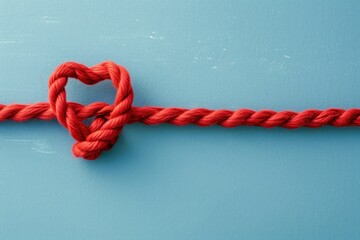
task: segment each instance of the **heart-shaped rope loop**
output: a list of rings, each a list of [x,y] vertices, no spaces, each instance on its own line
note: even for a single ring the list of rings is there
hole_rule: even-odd
[[[110,149],[116,142],[125,124],[140,122],[149,125],[154,125],[166,123],[181,126],[192,124],[202,127],[216,125],[228,128],[240,126],[257,126],[269,128],[278,126],[291,129],[302,127],[316,128],[327,125],[339,127],[352,126],[360,126],[360,108],[345,109],[331,108],[323,110],[309,109],[301,112],[264,110],[255,111],[250,109],[241,108],[236,110],[196,108],[191,109],[174,107],[132,106],[134,96],[129,74],[125,68],[110,61],[106,61],[90,68],[81,64],[73,62],[66,62],[59,66],[49,78],[49,103],[42,102],[31,104],[12,104],[8,105],[0,104],[0,121],[10,120],[22,122],[32,119],[51,120],[56,119],[67,129],[76,141],[73,147],[73,152],[76,157],[81,157],[88,160],[94,160],[100,155],[102,151]],[[65,87],[69,78],[75,78],[88,85],[92,85],[107,79],[111,80],[117,91],[113,105],[102,102],[95,102],[85,106],[81,104],[67,101]],[[82,121],[93,118],[92,122],[88,126]]]
[[[125,124],[129,122],[131,116],[131,112],[134,94],[132,89],[130,77],[128,72],[125,68],[110,61],[106,61],[90,68],[84,65],[73,62],[67,62],[57,67],[49,79],[49,100],[50,106],[61,125],[68,129],[72,137],[77,141],[73,147],[73,152],[76,157],[82,157],[88,160],[94,160],[100,155],[102,151],[110,149],[115,143]],[[84,118],[80,116],[79,112],[73,103],[67,102],[65,87],[69,78],[74,78],[88,85],[92,85],[110,78],[117,91],[113,105],[108,107],[111,111],[106,115],[97,115],[88,127],[84,122]],[[106,107],[105,103],[93,103],[84,108],[94,109]]]

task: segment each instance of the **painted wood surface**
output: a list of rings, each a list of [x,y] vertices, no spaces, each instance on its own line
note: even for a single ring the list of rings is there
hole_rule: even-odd
[[[162,126],[152,127],[137,124],[126,127],[117,145],[95,162],[74,159],[71,152],[72,138],[57,122],[32,121],[24,123],[1,122],[0,130],[0,239],[321,239],[360,239],[360,160],[360,130],[356,128],[338,129],[334,128],[287,130],[243,127],[234,129]],[[338,107],[343,108],[360,107],[360,4],[357,0],[253,1],[167,1],[163,0],[105,1],[20,1],[0,0],[0,103],[29,103],[47,100],[47,78],[58,64],[71,60],[90,65],[109,59],[128,67],[132,77],[136,105],[154,105],[187,107],[272,109],[276,110]],[[67,89],[70,100],[86,103],[100,100],[112,102],[115,93],[110,83],[87,87],[72,81]]]

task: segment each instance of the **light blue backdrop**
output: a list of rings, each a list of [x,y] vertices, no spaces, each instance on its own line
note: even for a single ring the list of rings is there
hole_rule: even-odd
[[[289,130],[242,127],[234,129],[189,127],[128,125],[113,150],[104,154],[98,161],[90,162],[73,158],[71,151],[73,140],[57,122],[32,121],[24,123],[0,122],[0,239],[283,239],[360,239],[360,130],[356,128],[333,128]],[[111,59],[127,67],[131,73],[135,95],[135,104],[186,107],[275,109],[276,110],[339,107],[343,108],[360,107],[360,1],[346,1],[259,1],[159,1],[21,1],[0,0],[0,103],[47,101],[47,78],[58,64],[70,60],[78,61],[88,65]],[[70,100],[87,103],[99,100],[111,102],[115,94],[110,82],[88,88],[73,80],[67,88]]]

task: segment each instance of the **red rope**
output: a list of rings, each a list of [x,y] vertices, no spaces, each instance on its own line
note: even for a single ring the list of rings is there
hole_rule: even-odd
[[[248,109],[230,110],[211,110],[202,108],[190,109],[181,108],[143,107],[136,107],[132,106],[134,96],[129,74],[125,68],[112,62],[108,61],[89,68],[81,64],[73,62],[68,62],[59,66],[49,78],[49,103],[22,104],[0,105],[0,121],[10,120],[22,122],[32,119],[51,120],[56,118],[70,133],[76,141],[73,147],[73,152],[76,157],[82,157],[89,160],[94,160],[100,155],[102,151],[110,149],[115,143],[124,126],[129,123],[142,122],[148,125],[155,125],[165,123],[173,124],[179,126],[190,124],[201,126],[219,125],[225,127],[234,127],[242,125],[249,126],[259,126],[269,128],[279,126],[286,128],[310,127],[314,128],[329,125],[338,127],[351,126],[360,126],[360,109],[348,109],[306,110],[302,112],[284,111],[278,112],[270,110],[253,111]],[[65,87],[69,78],[75,78],[88,85],[92,85],[110,78],[117,91],[114,103],[110,105],[102,102],[96,102],[85,106],[77,103],[67,102]],[[88,127],[83,121],[94,116],[94,119]]]

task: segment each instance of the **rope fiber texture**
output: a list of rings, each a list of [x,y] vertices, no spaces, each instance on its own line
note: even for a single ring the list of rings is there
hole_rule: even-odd
[[[108,150],[115,144],[124,126],[129,123],[141,122],[148,125],[167,123],[179,126],[192,124],[204,127],[216,124],[228,128],[240,126],[259,126],[269,128],[278,126],[291,129],[302,127],[316,128],[326,125],[330,125],[338,127],[353,126],[360,126],[360,109],[333,109],[319,110],[311,109],[300,112],[263,110],[257,111],[248,109],[228,110],[212,110],[201,108],[190,109],[182,108],[168,108],[147,106],[141,107],[132,106],[134,96],[128,71],[123,67],[111,61],[107,61],[89,68],[82,64],[74,62],[66,62],[57,67],[49,79],[49,102],[30,104],[14,104],[6,105],[0,104],[0,121],[11,120],[20,122],[32,119],[50,120],[57,119],[61,125],[65,127],[76,141],[72,148],[75,156],[90,160],[97,159],[103,151]],[[117,91],[113,105],[102,102],[96,102],[85,106],[81,104],[67,101],[65,87],[69,78],[74,78],[89,86],[105,80],[110,79]],[[86,125],[83,120],[94,118],[90,124]]]

